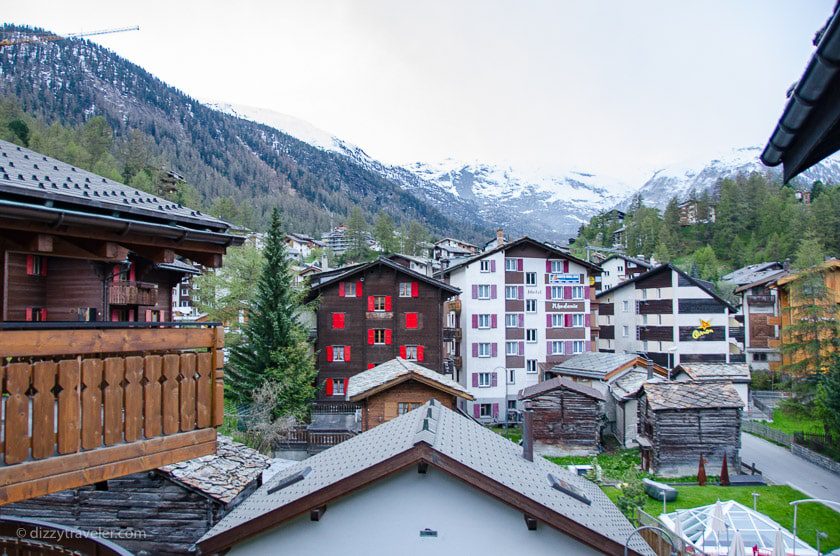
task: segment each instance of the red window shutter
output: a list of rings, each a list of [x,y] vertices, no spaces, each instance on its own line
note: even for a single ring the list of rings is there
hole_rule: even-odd
[[[25,320],[28,321],[32,321],[33,319],[33,308],[31,307],[26,307],[25,310]]]
[[[472,373],[472,386],[474,387],[478,387],[479,385],[479,380],[478,373]]]
[[[40,320],[43,321],[47,321],[47,309],[45,308],[41,308],[40,311]]]
[[[327,346],[325,352],[326,350],[326,358],[327,362],[332,362],[333,360],[333,347],[331,346]]]
[[[152,311],[151,309],[147,309],[145,312],[145,322],[152,322]]]
[[[411,312],[406,314],[405,323],[407,329],[418,329],[418,313]]]
[[[385,296],[385,311],[389,313],[392,309],[392,297],[390,296]]]
[[[412,282],[411,283],[411,297],[416,298],[419,296],[419,283],[415,281],[414,281]]]
[[[333,379],[329,378],[325,380],[325,392],[326,396],[332,396],[334,391],[333,384]]]
[[[563,263],[563,272],[565,273],[569,273],[569,262],[568,260],[564,260]]]
[[[27,255],[26,258],[26,274],[32,276],[30,275],[34,275],[34,255]]]
[[[550,260],[546,260],[546,271],[547,273],[551,273],[551,262]]]
[[[112,309],[111,312],[111,321],[114,322],[119,321],[118,312],[116,309]]]
[[[491,272],[496,272],[496,262],[495,260],[491,260],[490,262]]]
[[[418,346],[417,347],[417,358],[418,362],[423,362],[424,360],[424,353],[425,349],[424,346],[420,345]]]
[[[499,415],[499,404],[497,403],[493,403],[492,406],[492,413],[494,418],[497,418]]]
[[[135,282],[136,280],[136,267],[134,263],[131,263],[131,265],[129,269],[129,281],[131,282]]]
[[[351,346],[344,346],[344,359],[347,363],[351,361]]]
[[[476,402],[473,406],[473,414],[476,419],[480,418],[480,405]]]
[[[344,282],[340,282],[339,285],[339,297],[345,297],[345,284]]]
[[[478,314],[473,314],[471,319],[472,323],[472,327],[473,329],[477,329],[478,327]]]
[[[369,370],[374,368],[375,366],[375,364],[373,363],[368,363],[367,365],[367,369]]]
[[[344,329],[344,320],[345,316],[344,313],[332,313],[332,325],[333,329]]]
[[[491,328],[495,329],[496,327],[497,329],[497,313],[496,315],[495,313],[491,315]]]
[[[48,258],[46,257],[41,257],[41,262],[40,275],[43,276],[47,276],[47,266]]]
[[[402,345],[399,348],[399,353],[401,358],[406,359],[406,346]]]
[[[385,329],[385,344],[387,345],[391,345],[393,340],[392,335],[392,330],[390,329]]]
[[[572,327],[573,323],[572,322],[572,315],[570,314],[566,314],[564,315],[565,327]]]
[[[546,290],[546,298],[547,300],[551,300],[552,298],[552,290],[551,286],[548,286]]]
[[[375,337],[375,333],[374,329],[368,329],[368,344],[373,346]]]
[[[563,291],[564,299],[572,299],[572,287],[570,286],[564,286]]]
[[[168,322],[167,313],[165,310],[160,310],[159,313],[159,322]]]
[[[517,269],[520,273],[521,272],[523,271],[524,261],[522,258],[518,258],[520,259],[517,259]]]
[[[375,310],[375,303],[374,296],[368,296],[367,301],[367,310],[371,312]]]
[[[552,328],[552,314],[546,314],[546,327],[548,328]]]
[[[135,316],[135,311],[134,309],[130,309],[128,313],[128,320],[132,322],[136,321]]]
[[[357,281],[356,289],[356,293],[357,297],[362,297],[363,293],[363,282],[361,281]]]
[[[120,265],[116,264],[113,266],[113,270],[112,281],[115,283],[119,282],[120,278]]]

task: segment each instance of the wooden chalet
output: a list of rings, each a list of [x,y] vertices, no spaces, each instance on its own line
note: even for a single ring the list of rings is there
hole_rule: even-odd
[[[642,468],[658,475],[673,476],[692,475],[696,472],[701,454],[705,458],[707,472],[712,473],[720,468],[725,454],[729,465],[737,469],[740,462],[741,429],[741,414],[745,404],[730,383],[714,382],[669,382],[657,381],[644,383],[639,400],[639,434],[638,441],[641,447]]]
[[[208,267],[220,267],[227,246],[241,243],[224,222],[181,205],[145,193],[7,142],[0,140],[0,340],[3,436],[0,445],[0,505],[115,478],[215,452],[217,427],[223,420],[223,330],[211,324],[181,325],[170,322],[172,290],[183,274],[176,255]]]
[[[474,400],[473,396],[457,382],[441,374],[416,363],[400,358],[396,358],[354,376],[348,385],[347,400],[361,405],[361,430],[365,431],[406,413],[426,403],[431,399],[436,399],[444,406],[453,410],[457,409],[457,399]]]
[[[531,431],[533,438],[535,452],[544,455],[560,456],[565,455],[589,455],[598,453],[601,440],[601,429],[605,421],[603,407],[606,397],[597,390],[563,377],[557,377],[526,388],[519,392],[519,400],[525,403],[526,410],[533,411]]]

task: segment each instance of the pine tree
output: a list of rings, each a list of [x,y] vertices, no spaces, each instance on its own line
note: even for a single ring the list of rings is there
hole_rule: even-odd
[[[347,224],[347,234],[349,241],[349,247],[345,255],[347,262],[359,262],[367,260],[371,258],[372,252],[368,244],[368,225],[361,210],[358,206],[354,206],[351,211]]]
[[[393,219],[384,211],[380,211],[375,222],[373,232],[373,237],[381,246],[383,253],[387,254],[396,253],[399,249],[399,242],[395,233],[395,227]]]
[[[278,400],[277,415],[298,414],[311,401],[314,391],[304,386],[314,379],[314,364],[303,341],[304,334],[296,320],[296,314],[300,307],[299,295],[292,287],[292,274],[283,239],[278,211],[274,209],[264,248],[264,265],[257,280],[255,297],[250,305],[241,343],[232,349],[229,367],[227,384],[230,395],[239,403],[248,404],[252,399],[252,394],[267,380],[280,383],[286,393]]]

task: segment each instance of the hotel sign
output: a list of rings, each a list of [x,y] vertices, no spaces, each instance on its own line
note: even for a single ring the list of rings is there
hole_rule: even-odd
[[[554,302],[546,302],[546,312],[585,312],[585,302],[563,301],[558,301]]]
[[[548,284],[581,284],[581,274],[576,274],[552,273],[548,275]]]

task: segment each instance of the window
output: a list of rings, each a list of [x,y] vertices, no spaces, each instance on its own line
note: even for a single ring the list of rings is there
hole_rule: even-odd
[[[527,299],[526,301],[525,308],[526,312],[531,313],[536,313],[537,311],[537,300],[535,299]]]
[[[518,271],[519,266],[518,259],[512,258],[505,258],[505,270],[507,271],[514,272]]]
[[[35,255],[28,255],[26,259],[26,274],[32,276],[41,276],[46,275],[46,269],[47,267],[45,259],[41,256]]]
[[[346,379],[335,378],[337,379],[333,379],[333,395],[338,396],[343,396],[345,393],[345,385]]]
[[[418,361],[418,345],[405,345],[405,355],[406,355],[405,359],[411,361]]]
[[[386,345],[386,329],[373,329],[373,345]]]
[[[584,341],[574,341],[573,344],[573,353],[575,354],[579,354],[584,352]]]
[[[518,341],[506,341],[506,355],[511,356],[515,356],[519,354],[518,345]]]
[[[478,299],[490,299],[491,291],[491,285],[478,285],[477,290],[478,295]]]
[[[648,316],[647,314],[643,314],[642,317],[642,324],[647,325],[648,323]]]
[[[623,327],[622,325],[622,337],[627,338],[629,335],[629,329],[628,325],[624,325]]]
[[[758,361],[763,362],[767,361],[767,353],[753,353],[752,355],[753,361]]]
[[[564,352],[564,341],[551,341],[551,350],[550,355],[562,355]]]
[[[419,293],[419,286],[417,282],[401,282],[399,285],[399,297],[405,298],[414,297],[418,297]]]
[[[563,261],[559,260],[553,260],[552,259],[550,268],[552,273],[561,273],[565,270],[564,269]]]
[[[344,297],[357,297],[356,290],[356,282],[343,282]]]
[[[551,326],[555,328],[564,327],[564,314],[551,314]]]
[[[514,300],[518,299],[518,286],[505,286],[505,299],[510,300]]]
[[[398,402],[398,415],[402,415],[411,411],[421,406],[422,404],[418,402]]]
[[[526,285],[533,286],[537,285],[537,273],[535,272],[527,272],[525,275],[525,281]]]
[[[373,312],[386,312],[386,296],[373,296]]]
[[[332,329],[345,329],[345,313],[341,312],[336,313],[332,313]]]
[[[415,312],[407,312],[405,315],[405,325],[406,329],[414,330],[419,328],[419,314]]]
[[[572,326],[575,327],[583,327],[585,319],[583,314],[575,314],[573,315],[572,316]]]
[[[622,305],[622,311],[625,313],[629,312],[629,300],[623,300]]]
[[[180,290],[180,294],[181,296],[185,296],[189,295],[189,288],[185,287],[182,287]]]
[[[508,369],[507,376],[507,383],[510,384],[515,384],[515,369]],[[508,401],[509,405],[511,401],[516,402],[513,400]]]
[[[537,373],[537,360],[527,360],[526,363],[526,371],[527,373],[532,374]]]
[[[564,299],[563,287],[561,286],[550,286],[550,299]]]
[[[478,381],[479,387],[491,387],[491,373],[487,372],[479,372],[478,375]]]
[[[478,357],[491,357],[491,343],[478,343]]]
[[[642,300],[647,300],[648,296],[648,290],[646,289],[642,289],[641,292],[641,296]]]
[[[519,320],[519,315],[514,313],[509,313],[505,315],[505,324],[506,328],[517,328]]]
[[[582,286],[573,286],[572,289],[572,298],[575,299],[584,299],[584,287]]]
[[[189,307],[189,301],[183,300],[181,301],[180,302],[180,307]]]
[[[619,265],[617,269],[619,273],[625,272],[624,271],[624,267]]]
[[[526,341],[529,343],[533,343],[537,342],[537,329],[527,329],[526,332]]]
[[[483,418],[492,417],[492,404],[486,403],[482,403],[480,406],[479,416]]]
[[[487,329],[491,327],[491,314],[479,314],[477,319],[478,323],[478,328],[483,329]]]
[[[486,259],[484,259],[480,261],[480,271],[483,272],[490,272],[491,270],[491,261]]]
[[[341,362],[345,361],[344,352],[344,345],[332,345],[332,362]]]

